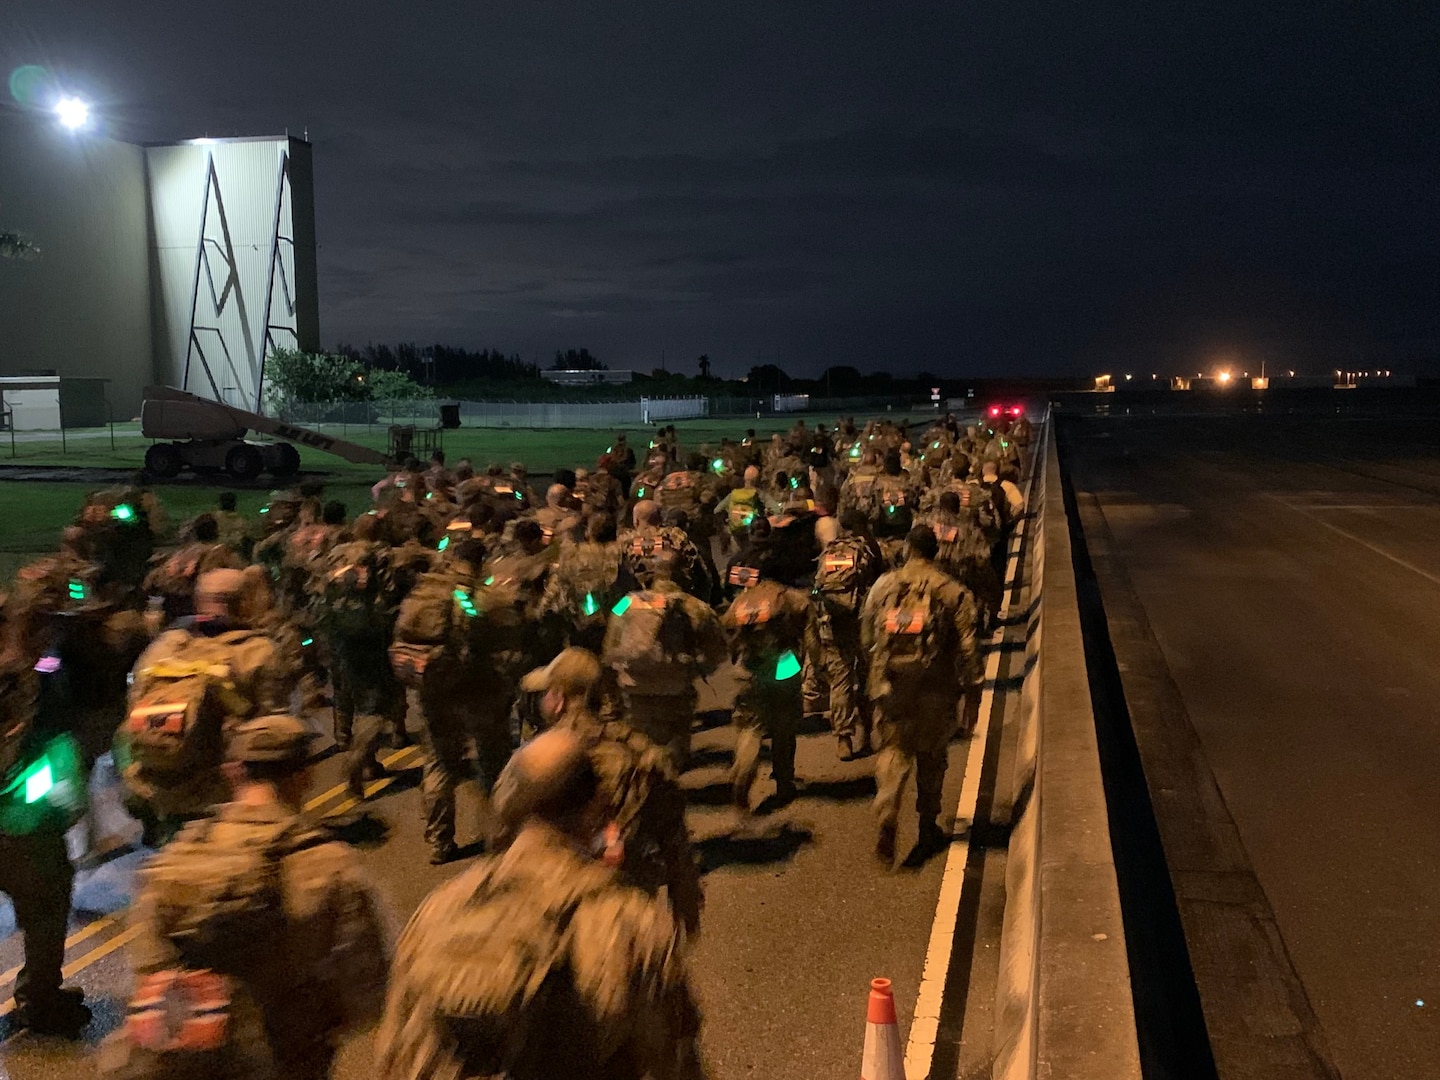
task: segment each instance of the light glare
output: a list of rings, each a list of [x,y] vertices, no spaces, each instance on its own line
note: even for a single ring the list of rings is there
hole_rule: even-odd
[[[89,120],[89,106],[83,101],[74,97],[68,96],[60,99],[54,107],[54,111],[60,123],[68,129],[73,131],[85,126]]]

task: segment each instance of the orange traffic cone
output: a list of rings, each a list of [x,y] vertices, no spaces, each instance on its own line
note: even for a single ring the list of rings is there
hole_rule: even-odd
[[[872,979],[868,1005],[867,1023],[860,1080],[905,1080],[903,1057],[890,979],[882,978]]]

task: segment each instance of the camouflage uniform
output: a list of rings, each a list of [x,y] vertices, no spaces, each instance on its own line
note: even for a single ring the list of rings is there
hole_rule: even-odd
[[[193,823],[142,870],[130,922],[140,933],[130,948],[131,965],[137,976],[178,969],[206,968],[232,978],[230,1046],[221,1052],[226,1067],[216,1070],[212,1061],[192,1074],[154,1067],[154,1057],[118,1038],[103,1048],[100,1061],[110,1075],[129,1077],[194,1075],[261,1080],[320,1080],[328,1076],[342,1035],[373,1022],[381,1011],[388,959],[383,926],[374,896],[350,847],[330,840],[282,803],[225,804],[214,819]],[[268,845],[277,859],[283,921],[270,924],[268,939],[257,940],[250,921],[243,935],[229,936],[223,914],[198,907],[191,881],[231,851]]]
[[[871,590],[861,613],[861,647],[870,659],[868,686],[879,742],[875,770],[877,789],[874,807],[882,834],[888,831],[892,845],[902,791],[912,769],[916,774],[916,805],[924,831],[935,831],[947,761],[947,747],[957,728],[959,709],[965,690],[978,676],[974,601],[960,585],[929,561],[913,556],[899,569],[882,575]],[[931,628],[939,645],[936,661],[926,670],[900,678],[891,669],[886,619],[908,595],[911,599],[921,587],[929,592]]]
[[[616,671],[626,718],[630,726],[666,749],[676,773],[682,773],[687,765],[697,696],[693,680],[713,673],[726,658],[728,644],[712,607],[682,591],[673,581],[656,580],[650,592],[672,598],[670,602],[680,604],[689,628],[683,652],[670,658],[661,670],[645,670],[625,659],[627,626],[625,613],[610,615],[601,660]],[[646,594],[629,594],[632,599]]]
[[[880,572],[883,558],[874,540],[859,536],[846,536],[838,539],[822,551],[811,602],[811,615],[806,627],[805,713],[828,712],[830,728],[837,737],[842,760],[864,753],[868,745],[868,725],[864,707],[864,655],[860,643],[860,610],[865,597]],[[848,564],[855,577],[853,589],[836,593],[828,584]],[[837,565],[827,570],[827,558]]]
[[[622,882],[615,871],[578,853],[570,840],[547,826],[527,827],[503,855],[482,861],[431,893],[419,908],[399,940],[385,1015],[376,1037],[377,1075],[388,1080],[505,1076],[513,1080],[619,1080],[644,1076],[653,1080],[700,1080],[704,1074],[693,1051],[700,1019],[688,986],[674,925],[661,903]],[[521,970],[492,956],[496,940],[521,920],[540,925],[549,941],[534,941],[527,960],[545,970]],[[545,972],[558,970],[564,977],[545,979]]]
[[[732,635],[732,651],[743,670],[731,720],[736,728],[735,758],[731,777],[733,802],[748,811],[750,794],[758,769],[762,741],[768,733],[772,744],[772,771],[780,800],[794,797],[794,764],[801,705],[800,653],[810,608],[806,593],[771,581],[763,581],[738,595],[721,622]]]

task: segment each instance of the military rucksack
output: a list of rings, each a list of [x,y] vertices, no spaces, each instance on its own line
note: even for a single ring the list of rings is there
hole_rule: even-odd
[[[687,611],[683,594],[643,590],[627,594],[612,608],[605,646],[605,662],[624,667],[639,692],[651,694],[678,694],[689,688],[693,675],[692,668],[700,651],[696,631]]]
[[[316,604],[320,624],[328,633],[340,637],[357,637],[384,631],[394,610],[388,596],[389,586],[384,546],[374,542],[354,541],[337,546],[328,556],[318,576]]]
[[[772,667],[781,655],[789,652],[792,661],[803,635],[807,613],[787,602],[787,589],[778,582],[764,581],[739,593],[721,618],[721,624],[730,631],[744,666],[754,673],[762,673],[769,677],[780,678],[780,673]],[[790,678],[799,671],[798,665],[783,678]]]
[[[634,580],[623,567],[618,546],[613,544],[585,543],[566,548],[551,572],[540,607],[541,614],[559,614],[578,627],[602,625],[610,608],[619,597],[634,587]]]
[[[881,571],[874,549],[863,537],[842,537],[827,545],[820,555],[812,592],[829,606],[839,607],[851,612],[858,611],[866,593]]]
[[[658,500],[666,512],[680,510],[693,517],[700,503],[700,491],[696,473],[684,470],[669,473],[661,481],[658,488]]]
[[[574,1023],[581,1009],[570,973],[571,924],[577,910],[588,898],[604,893],[609,879],[600,874],[553,878],[542,895],[499,872],[503,864],[484,863],[467,876],[466,887],[472,889],[463,907],[428,943],[418,958],[414,978],[426,984],[430,1010],[439,1020],[446,1043],[463,1049],[464,1076],[499,1077],[539,1075],[527,1060],[537,1055],[553,1060],[557,1032]],[[622,997],[606,1003],[623,1015],[642,1005],[616,986]],[[464,979],[453,976],[457,962],[469,973]]]
[[[407,685],[418,686],[431,674],[434,663],[442,658],[460,665],[471,659],[488,658],[499,645],[499,637],[512,631],[519,621],[516,592],[511,584],[488,578],[477,585],[467,573],[433,571],[423,576],[400,604],[389,653],[394,674]]]
[[[276,827],[247,826],[204,818],[189,825],[142,871],[152,903],[156,928],[178,953],[176,965],[139,976],[120,1037],[132,1065],[147,1065],[146,1073],[184,1067],[184,1075],[229,1075],[224,1065],[231,1054],[249,1057],[265,1048],[237,1045],[231,1013],[239,998],[247,996],[246,980],[283,945],[287,924],[282,886],[282,859],[304,849],[328,842],[332,838],[298,819]]]
[[[267,637],[251,630],[231,630],[211,637],[174,630],[173,648],[136,670],[124,731],[128,741],[133,768],[169,774],[184,774],[197,767],[213,767],[223,760],[223,731],[228,721],[251,717],[258,707],[254,675],[272,659],[275,647]]]
[[[935,598],[933,582],[927,577],[917,581],[904,579],[899,592],[878,612],[876,655],[883,660],[885,672],[890,679],[918,680],[933,672],[953,645],[949,614]]]

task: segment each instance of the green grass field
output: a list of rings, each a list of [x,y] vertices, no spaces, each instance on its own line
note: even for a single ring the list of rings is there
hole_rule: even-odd
[[[0,479],[0,581],[10,580],[18,566],[57,547],[59,531],[72,520],[85,493],[103,485],[87,482]],[[592,465],[616,433],[603,429],[511,429],[463,428],[444,433],[444,447],[450,464],[467,457],[480,469],[492,462],[524,461],[534,474],[548,474],[558,467]],[[140,436],[135,424],[116,425],[113,451],[108,434],[98,437],[92,433],[71,435],[63,449],[59,440],[17,441],[13,459],[6,442],[0,439],[0,465],[37,465],[138,470],[150,441]],[[302,469],[326,483],[326,497],[344,501],[352,516],[369,505],[369,487],[384,474],[382,468],[354,463],[302,447]],[[158,482],[153,487],[165,507],[168,530],[214,505],[220,491],[235,490],[219,476],[213,484],[183,477],[174,483]],[[790,420],[681,420],[675,423],[686,449],[717,444],[724,435],[738,440],[748,427],[756,427],[757,435],[767,439],[772,432],[789,430]],[[386,430],[380,424],[370,429],[325,427],[325,433],[384,450]],[[268,499],[267,489],[237,490],[239,510],[253,516]],[[649,439],[648,428],[637,426],[628,432],[638,456]]]

